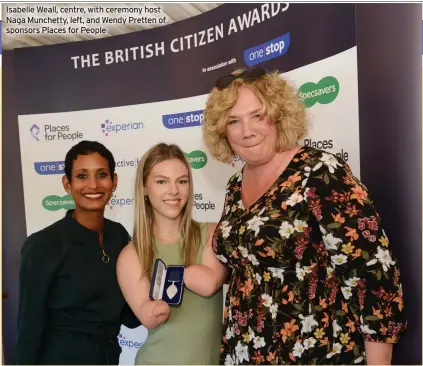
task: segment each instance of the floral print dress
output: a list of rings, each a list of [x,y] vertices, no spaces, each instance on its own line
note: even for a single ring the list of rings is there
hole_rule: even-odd
[[[388,239],[380,224],[380,218],[366,189],[353,175],[348,165],[335,155],[309,147],[301,147],[286,169],[264,195],[248,208],[244,207],[241,198],[242,170],[228,181],[223,214],[213,238],[213,248],[217,256],[231,271],[225,303],[224,322],[220,363],[225,364],[365,364],[364,340],[395,343],[407,327],[403,312],[403,300],[398,265],[391,252]]]

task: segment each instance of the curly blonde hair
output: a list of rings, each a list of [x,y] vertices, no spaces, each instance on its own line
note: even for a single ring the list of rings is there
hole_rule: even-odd
[[[210,93],[207,100],[204,113],[203,136],[204,141],[211,154],[219,161],[225,163],[229,163],[233,160],[234,153],[226,137],[227,120],[231,110],[238,100],[239,90],[243,87],[247,87],[251,89],[263,104],[263,114],[262,118],[268,117],[271,123],[276,123],[278,134],[278,144],[277,148],[279,152],[294,147],[298,140],[304,137],[308,131],[308,122],[306,116],[304,104],[300,103],[295,90],[276,72],[266,74],[259,79],[252,82],[243,80],[242,78],[235,79],[227,88],[221,90],[214,88]],[[238,69],[231,74],[235,75],[242,73],[245,69]]]

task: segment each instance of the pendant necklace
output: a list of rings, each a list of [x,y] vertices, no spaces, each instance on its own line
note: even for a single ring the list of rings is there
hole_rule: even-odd
[[[99,241],[102,253],[103,254],[102,259],[103,263],[109,263],[110,259],[110,258],[106,252],[105,251],[103,246],[103,242],[102,244],[100,237],[99,240]]]
[[[110,258],[104,250],[105,249],[101,248],[103,254],[102,259],[103,263],[108,263],[110,260]]]

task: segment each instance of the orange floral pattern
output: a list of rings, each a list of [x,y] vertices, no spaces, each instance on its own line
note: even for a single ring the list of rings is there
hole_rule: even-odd
[[[241,199],[242,170],[228,181],[223,215],[214,234],[213,247],[218,258],[232,270],[225,305],[221,364],[365,364],[364,340],[382,342],[397,342],[406,328],[403,299],[398,264],[390,250],[388,237],[381,227],[381,221],[365,186],[355,177],[346,163],[335,155],[308,147],[301,147],[285,170],[268,191],[249,208],[244,208]]]

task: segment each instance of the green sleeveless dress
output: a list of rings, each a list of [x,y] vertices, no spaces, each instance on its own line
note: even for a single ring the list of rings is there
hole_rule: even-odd
[[[223,310],[223,294],[222,290],[210,297],[202,297],[185,288],[182,303],[179,307],[171,307],[169,319],[154,329],[149,330],[146,341],[138,350],[135,361],[136,365],[170,364],[219,365]],[[179,243],[169,244],[164,244],[156,240],[157,256],[167,265],[183,264],[179,256]],[[206,232],[207,224],[201,223],[202,240],[196,260],[197,264],[201,263],[202,252],[206,242]]]

